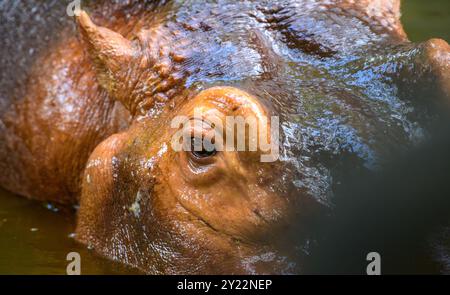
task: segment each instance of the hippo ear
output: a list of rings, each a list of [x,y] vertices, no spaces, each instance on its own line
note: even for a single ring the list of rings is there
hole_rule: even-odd
[[[401,14],[400,10],[401,0],[360,0],[356,1],[352,0],[342,0],[341,8],[345,8],[349,11],[352,11],[357,14],[355,16],[365,21],[370,24],[373,30],[387,33],[390,36],[399,41],[405,41],[407,37],[400,20]]]
[[[76,18],[79,30],[88,47],[90,55],[94,62],[98,72],[98,79],[100,84],[113,95],[117,95],[121,73],[121,69],[126,68],[126,65],[130,63],[135,53],[131,42],[119,34],[106,28],[95,25],[85,11],[80,11]]]

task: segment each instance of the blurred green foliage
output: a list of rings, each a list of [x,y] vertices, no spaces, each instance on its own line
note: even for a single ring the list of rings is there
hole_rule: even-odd
[[[418,42],[427,40],[431,38],[442,38],[449,42],[450,42],[450,0],[402,0],[402,20],[405,30],[409,36],[410,40]]]

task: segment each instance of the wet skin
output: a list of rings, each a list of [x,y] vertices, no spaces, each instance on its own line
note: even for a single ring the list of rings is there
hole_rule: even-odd
[[[445,41],[436,39],[420,44],[409,43],[398,19],[398,1],[329,1],[292,1],[236,3],[227,1],[215,4],[192,1],[146,4],[99,4],[89,7],[89,16],[84,11],[76,20],[78,34],[64,33],[35,61],[28,74],[28,82],[24,96],[9,98],[0,120],[0,184],[13,192],[35,199],[80,205],[76,238],[105,256],[137,267],[149,273],[300,273],[302,250],[290,249],[283,240],[293,223],[301,223],[322,208],[328,208],[342,177],[348,172],[376,168],[387,155],[425,140],[428,124],[443,110],[448,108],[450,89],[450,49]],[[230,115],[253,116],[259,114],[280,116],[281,159],[273,163],[260,163],[261,152],[219,152],[201,158],[190,152],[175,152],[169,143],[176,130],[169,125],[177,115],[191,116],[195,107]]]

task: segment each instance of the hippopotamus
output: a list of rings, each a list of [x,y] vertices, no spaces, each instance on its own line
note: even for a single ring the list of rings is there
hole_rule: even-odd
[[[349,0],[205,1],[201,0],[147,1],[82,1],[73,18],[66,15],[66,2],[2,5],[4,46],[1,54],[0,113],[0,185],[11,192],[32,199],[77,206],[76,239],[101,255],[152,274],[282,274],[303,272],[301,256],[307,255],[314,243],[309,226],[316,216],[333,209],[333,197],[344,176],[354,172],[378,169],[389,155],[426,140],[431,122],[449,107],[450,87],[450,47],[444,40],[434,39],[421,43],[411,43],[400,23],[400,0]],[[184,117],[190,119],[198,108],[206,112],[218,114],[219,124],[228,116],[256,117],[258,126],[272,128],[274,122],[261,117],[276,117],[279,121],[279,156],[271,161],[261,161],[263,150],[174,150],[171,143],[179,128],[172,124],[175,118]],[[215,127],[204,120],[198,127],[201,133]],[[257,135],[243,131],[245,139],[250,143]],[[287,242],[294,236],[303,242],[300,246]]]

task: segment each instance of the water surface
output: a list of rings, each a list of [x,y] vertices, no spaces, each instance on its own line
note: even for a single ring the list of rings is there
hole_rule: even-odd
[[[32,201],[16,196],[0,189],[0,274],[66,274],[66,267],[68,263],[65,258],[69,252],[78,252],[81,256],[81,269],[83,274],[105,274],[138,273],[121,265],[102,258],[84,246],[77,243],[73,238],[75,219],[74,211],[70,208],[56,208],[49,204]]]

